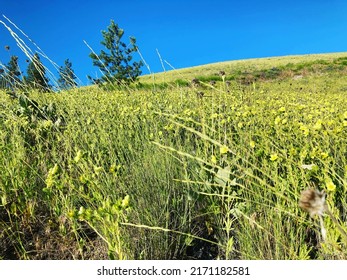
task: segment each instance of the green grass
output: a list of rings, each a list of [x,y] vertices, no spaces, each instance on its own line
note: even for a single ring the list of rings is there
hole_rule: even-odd
[[[29,99],[38,102],[31,104],[0,92],[0,244],[0,258],[7,259],[285,259],[347,259],[346,241],[347,143],[346,54],[337,54],[238,61],[171,71],[150,77],[141,77],[141,85],[106,92],[94,86],[56,93],[29,92]],[[298,206],[301,191],[311,187],[326,191],[328,207],[335,219],[325,215],[326,240],[322,240],[318,217],[312,218]],[[191,79],[200,77],[201,84],[194,87],[190,85]],[[226,72],[225,83],[217,73],[222,70]],[[240,82],[247,73],[250,83]],[[218,82],[213,86],[209,84],[210,79]]]

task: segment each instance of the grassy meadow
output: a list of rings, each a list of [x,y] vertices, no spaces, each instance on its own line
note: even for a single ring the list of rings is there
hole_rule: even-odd
[[[54,93],[26,92],[15,97],[0,91],[0,259],[292,259],[347,259],[347,53],[332,54],[234,61],[165,72],[141,77],[137,85],[121,89],[107,90],[92,86]],[[310,188],[326,192],[326,209],[331,215],[323,214],[322,224],[317,215],[311,216],[298,206],[301,192]]]

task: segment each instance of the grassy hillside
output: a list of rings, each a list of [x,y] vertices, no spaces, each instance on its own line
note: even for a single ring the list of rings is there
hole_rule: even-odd
[[[347,53],[343,52],[339,53],[317,54],[307,55],[289,56],[251,59],[230,61],[210,64],[183,69],[173,70],[171,66],[166,66],[167,71],[160,73],[156,73],[152,75],[141,76],[140,81],[146,83],[151,83],[154,79],[156,83],[171,82],[182,80],[186,80],[190,81],[195,78],[201,77],[203,80],[214,79],[219,76],[219,71],[224,71],[226,74],[226,80],[241,80],[247,77],[256,79],[260,79],[265,77],[272,78],[286,77],[292,75],[297,75],[310,73],[320,71],[325,72],[334,71],[347,64]]]
[[[96,87],[81,88],[55,94],[34,92],[18,93],[16,97],[0,91],[0,258],[7,259],[301,259],[347,259],[347,201],[347,53],[333,54],[248,60],[214,64],[141,77],[140,85],[112,91],[106,91]]]

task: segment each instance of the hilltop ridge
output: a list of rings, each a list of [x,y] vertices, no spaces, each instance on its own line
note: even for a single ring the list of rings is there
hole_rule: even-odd
[[[250,78],[277,78],[280,76],[290,76],[299,75],[311,72],[328,72],[334,70],[343,70],[347,65],[347,52],[339,52],[337,53],[311,54],[303,55],[294,55],[258,58],[245,59],[220,62],[178,69],[144,75],[140,77],[139,81],[143,83],[153,82],[153,78],[157,82],[173,82],[179,80],[191,80],[195,78],[199,78],[203,80],[216,80],[220,71],[225,71],[227,80],[240,79],[246,80]]]

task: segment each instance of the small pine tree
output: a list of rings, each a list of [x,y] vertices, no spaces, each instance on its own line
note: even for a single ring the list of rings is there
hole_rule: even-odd
[[[33,56],[31,61],[28,66],[27,71],[27,76],[25,77],[25,81],[27,85],[31,88],[35,89],[39,89],[41,91],[50,91],[49,80],[46,76],[46,70],[41,61],[39,56],[36,52],[34,56]]]
[[[6,84],[5,83],[4,77],[4,75],[5,77],[4,72],[5,74],[4,69],[0,68],[0,89],[6,88],[5,87]]]
[[[130,37],[130,46],[121,41],[124,34],[124,30],[120,28],[111,19],[111,23],[108,27],[108,31],[102,31],[102,35],[104,39],[101,43],[108,50],[108,54],[103,49],[99,55],[92,53],[89,55],[93,61],[93,65],[99,67],[104,76],[100,79],[107,83],[115,83],[119,85],[123,83],[130,83],[135,81],[142,72],[140,68],[143,66],[142,61],[130,63],[133,60],[132,53],[136,52],[138,48],[136,44],[136,40],[134,37]],[[89,77],[94,83],[100,80],[96,80]]]
[[[18,57],[16,56],[11,56],[9,63],[5,66],[5,69],[2,69],[0,79],[0,84],[2,88],[10,89],[14,89],[20,87],[21,83],[20,74],[21,76],[21,74],[18,63]]]
[[[72,88],[77,86],[77,82],[74,80],[77,78],[72,67],[72,63],[68,60],[70,59],[66,59],[64,63],[64,66],[60,66],[59,71],[59,77],[58,82],[59,88],[63,89],[67,89]]]

